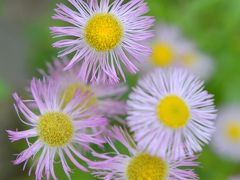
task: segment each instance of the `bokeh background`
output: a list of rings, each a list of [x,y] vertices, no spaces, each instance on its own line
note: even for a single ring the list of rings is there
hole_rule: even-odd
[[[50,61],[56,56],[57,52],[51,45],[55,40],[51,37],[49,30],[49,26],[57,25],[57,22],[50,19],[53,14],[53,10],[57,2],[64,2],[67,0],[0,0],[0,179],[23,180],[34,179],[34,176],[28,177],[26,172],[22,172],[22,166],[13,166],[11,162],[14,158],[14,155],[27,145],[22,141],[18,143],[11,144],[7,139],[6,129],[24,128],[18,120],[13,108],[13,100],[11,95],[15,90],[23,95],[25,88],[32,76],[38,76],[37,69],[41,68],[45,68],[45,63]],[[236,103],[240,104],[240,0],[146,0],[150,7],[150,15],[155,16],[158,22],[165,22],[178,26],[185,36],[196,43],[199,49],[213,58],[215,62],[215,71],[213,76],[206,83],[207,88],[211,93],[215,94],[216,105],[219,106],[223,104]],[[240,174],[240,163],[230,161],[215,154],[211,147],[207,146],[198,158],[202,165],[196,170],[202,180],[223,180],[227,179],[231,176]],[[76,170],[72,177],[74,179],[91,180],[95,178],[87,174],[84,174]],[[127,82],[130,87],[135,85],[137,77],[129,76]],[[57,173],[62,180],[67,178],[60,175],[63,173],[57,167]]]

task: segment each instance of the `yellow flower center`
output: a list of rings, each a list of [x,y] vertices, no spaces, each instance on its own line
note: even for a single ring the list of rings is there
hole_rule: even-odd
[[[77,90],[80,90],[82,94],[83,93],[84,93],[88,91],[88,92],[93,93],[93,91],[86,85],[78,83],[73,83],[69,85],[64,92],[64,99],[63,106],[65,107],[73,98]],[[97,102],[97,98],[94,94],[89,100],[86,106],[84,107],[89,107],[96,104]],[[83,101],[79,106],[79,107],[85,103],[85,101]]]
[[[117,18],[117,17],[111,14],[105,13],[100,13],[93,16],[89,19],[87,23],[84,31],[85,35],[85,39],[88,44],[97,51],[107,51],[112,49],[117,46],[120,42],[122,38],[123,34],[123,28],[121,23]]]
[[[40,117],[39,123],[37,127],[39,134],[40,139],[50,146],[54,147],[58,147],[63,146],[68,143],[69,143],[72,137],[74,132],[74,128],[69,116],[61,112],[49,112]]]
[[[168,66],[173,62],[174,54],[173,50],[172,49],[168,44],[162,43],[158,43],[153,46],[153,50],[151,58],[153,64],[157,66],[164,67]]]
[[[195,65],[195,63],[197,59],[196,55],[192,53],[187,53],[182,56],[182,61],[184,65],[188,66],[192,66],[194,63]]]
[[[226,135],[229,139],[230,140],[240,142],[240,123],[238,122],[232,122],[230,123],[229,123],[226,129]]]
[[[126,170],[127,178],[129,180],[165,180],[167,176],[167,174],[168,168],[166,162],[160,158],[156,156],[150,156],[152,155],[142,153],[134,157],[129,163]]]
[[[161,100],[160,101],[157,107],[157,114],[159,121],[163,123],[166,126],[172,128],[181,128],[186,125],[190,117],[190,112],[188,107],[186,103],[179,97],[175,95],[171,95],[167,96]]]

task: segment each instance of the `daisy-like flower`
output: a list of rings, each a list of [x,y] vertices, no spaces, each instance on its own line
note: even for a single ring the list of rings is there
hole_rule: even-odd
[[[182,46],[182,50],[181,54],[179,58],[180,60],[179,64],[188,69],[193,73],[206,80],[209,79],[214,72],[214,62],[212,58],[201,52],[196,48],[194,44],[190,42],[186,42],[185,45]]]
[[[149,61],[147,61],[151,66],[156,67],[167,67],[177,63],[181,54],[182,50],[182,46],[183,46],[185,42],[182,37],[180,31],[176,27],[163,24],[159,24],[161,25],[156,26],[155,31],[154,41],[151,43],[152,49],[152,53]]]
[[[153,50],[151,55],[140,68],[143,72],[147,72],[152,70],[154,68],[158,67],[163,68],[171,66],[180,66],[188,69],[194,73],[202,78],[206,79],[210,77],[213,72],[214,67],[213,60],[209,57],[198,51],[194,44],[184,38],[179,29],[176,27],[164,24],[159,24],[155,29],[155,37],[154,41],[152,41],[151,45]]]
[[[187,70],[179,68],[171,68],[167,69],[158,69],[142,78],[129,96],[128,105],[128,113],[127,122],[131,130],[135,134],[135,138],[141,148],[149,148],[149,151],[154,154],[163,155],[167,154],[177,158],[186,154],[191,155],[202,150],[202,145],[208,143],[215,128],[214,121],[216,117],[216,111],[213,102],[212,96],[207,91],[203,90],[203,82],[187,71]]]
[[[119,115],[126,115],[126,102],[119,100],[128,89],[126,85],[122,84],[93,84],[85,83],[79,79],[77,75],[77,71],[81,65],[80,64],[76,66],[68,71],[63,71],[64,66],[67,65],[68,61],[66,57],[62,59],[56,59],[53,64],[48,64],[48,72],[41,71],[42,75],[49,78],[59,84],[61,91],[62,96],[64,96],[64,101],[63,106],[69,103],[73,97],[77,90],[84,91],[84,92],[88,91],[93,94],[90,99],[88,105],[92,105],[96,106],[96,110],[98,114],[109,118],[113,118],[120,121]]]
[[[154,19],[151,17],[142,15],[148,12],[148,8],[144,0],[131,0],[125,3],[121,0],[110,1],[108,0],[91,0],[86,3],[81,0],[67,0],[77,9],[75,11],[62,4],[58,4],[55,10],[56,14],[52,18],[65,21],[71,24],[70,26],[62,27],[52,27],[51,29],[55,37],[62,37],[66,36],[74,37],[74,39],[69,39],[61,40],[53,44],[54,47],[59,48],[63,48],[59,55],[61,57],[74,52],[76,52],[69,64],[64,68],[67,70],[73,67],[78,62],[82,64],[79,71],[79,75],[83,81],[115,83],[119,81],[119,72],[125,81],[125,77],[122,66],[123,64],[129,72],[136,73],[138,70],[136,66],[142,59],[151,53],[151,49],[143,43],[152,36],[152,32],[148,29],[153,25]]]
[[[240,106],[238,105],[230,105],[232,106],[228,106],[222,107],[222,110],[220,110],[219,115],[217,121],[217,127],[216,132],[214,135],[212,143],[214,150],[219,154],[229,159],[236,161],[240,161]]]
[[[93,174],[99,178],[105,180],[140,180],[150,179],[163,180],[172,179],[176,180],[191,179],[198,179],[197,175],[191,169],[187,169],[187,167],[194,167],[199,165],[196,161],[195,163],[196,157],[187,157],[176,160],[170,158],[157,156],[152,154],[146,150],[142,150],[136,147],[135,143],[129,134],[128,134],[121,129],[114,127],[110,133],[112,137],[124,146],[128,152],[124,153],[121,153],[117,146],[116,147],[112,139],[108,139],[108,143],[115,152],[112,154],[105,153],[101,154],[95,152],[93,153],[96,157],[100,158],[100,161],[94,162],[89,163],[89,167],[93,170]]]
[[[19,140],[24,139],[28,142],[29,147],[18,155],[14,162],[15,166],[24,162],[24,169],[29,160],[33,159],[32,165],[29,171],[30,176],[32,168],[36,165],[36,172],[35,170],[36,179],[40,180],[44,174],[46,179],[54,178],[52,179],[57,179],[54,169],[54,162],[58,159],[61,164],[66,175],[70,178],[71,169],[67,163],[66,158],[68,158],[75,166],[83,171],[88,171],[83,165],[79,163],[77,159],[81,160],[83,162],[89,162],[89,160],[80,153],[79,149],[82,147],[90,150],[89,144],[92,143],[102,145],[103,141],[97,138],[101,132],[100,131],[94,134],[86,133],[86,129],[96,128],[98,127],[105,126],[106,120],[100,117],[92,116],[94,108],[90,107],[85,107],[92,95],[88,92],[83,93],[77,92],[71,101],[63,108],[61,108],[64,100],[59,94],[59,88],[52,81],[40,81],[33,79],[31,82],[31,92],[33,97],[33,101],[37,104],[38,110],[36,108],[32,109],[25,104],[25,101],[21,100],[16,93],[13,96],[16,101],[15,107],[21,121],[30,127],[30,129],[23,131],[14,131],[8,130],[9,138],[12,142]],[[20,116],[19,110],[21,112],[25,119],[24,121]],[[79,101],[84,103],[79,106]]]

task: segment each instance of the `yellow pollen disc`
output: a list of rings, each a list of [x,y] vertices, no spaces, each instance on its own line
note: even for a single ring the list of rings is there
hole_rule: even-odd
[[[107,51],[112,49],[117,46],[120,42],[122,38],[123,34],[123,28],[121,22],[114,15],[106,13],[100,13],[91,17],[87,23],[84,30],[84,36],[87,43],[93,48],[97,51]]]
[[[173,50],[172,49],[168,44],[162,43],[158,43],[153,46],[153,50],[151,58],[153,64],[157,66],[164,67],[168,66],[173,62],[174,54]]]
[[[74,130],[73,125],[69,117],[65,114],[61,112],[49,112],[40,117],[39,123],[37,127],[39,132],[39,135],[40,139],[50,146],[54,147],[58,147],[63,146],[68,143],[71,139],[73,135]]]
[[[166,180],[168,168],[166,162],[156,156],[152,156],[147,154],[139,154],[131,160],[130,161],[127,167],[126,171],[128,180]]]
[[[190,112],[188,107],[186,103],[179,97],[175,95],[170,95],[160,100],[160,101],[157,107],[157,114],[159,121],[165,125],[166,126],[172,128],[180,128],[184,127],[187,123],[190,117]]]
[[[196,62],[197,58],[195,54],[189,53],[187,53],[183,55],[182,58],[183,64],[187,66],[191,66]]]
[[[240,142],[240,123],[235,122],[231,122],[231,124],[230,122],[226,129],[226,134],[229,139],[229,140],[236,141]]]
[[[94,92],[86,85],[78,83],[72,83],[74,84],[70,84],[66,89],[63,95],[64,95],[64,101],[63,106],[65,107],[73,98],[77,90],[81,91],[81,93],[84,93],[88,91],[92,93]],[[86,106],[85,106],[86,108],[90,106],[95,105],[97,102],[97,98],[94,94],[89,100]],[[85,101],[83,101],[79,106],[79,107],[85,103]]]

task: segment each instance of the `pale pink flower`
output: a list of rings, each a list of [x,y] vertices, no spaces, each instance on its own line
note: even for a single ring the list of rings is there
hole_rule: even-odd
[[[66,175],[70,178],[70,172],[72,171],[68,165],[66,158],[68,158],[75,166],[83,171],[88,171],[86,167],[79,163],[78,159],[82,161],[89,162],[89,160],[80,153],[79,149],[83,148],[90,150],[90,143],[101,145],[105,142],[101,139],[96,138],[102,132],[100,131],[93,134],[88,131],[91,129],[96,129],[106,125],[106,119],[97,116],[93,116],[95,109],[91,106],[86,106],[88,103],[92,95],[90,92],[76,92],[74,96],[69,103],[67,103],[63,108],[63,98],[60,93],[60,88],[52,81],[42,80],[44,81],[33,79],[31,82],[30,92],[34,100],[21,100],[19,96],[14,92],[13,96],[16,102],[15,108],[20,119],[24,124],[30,127],[29,129],[22,131],[14,131],[8,130],[9,139],[13,142],[23,139],[26,139],[29,147],[19,154],[13,163],[17,165],[23,163],[24,163],[24,170],[29,160],[33,160],[32,165],[29,171],[29,176],[33,167],[36,166],[35,175],[37,180],[40,180],[43,176],[49,180],[50,178],[57,179],[54,169],[55,160],[58,157],[61,164]],[[33,108],[28,106],[28,101],[36,103],[36,107]]]
[[[69,26],[61,27],[52,27],[51,30],[55,37],[73,37],[71,38],[61,40],[53,44],[54,47],[63,49],[59,54],[59,58],[75,52],[74,56],[65,68],[65,70],[69,70],[71,68],[77,63],[81,64],[79,71],[79,77],[86,82],[100,82],[115,83],[119,82],[120,76],[125,80],[125,76],[123,67],[127,69],[130,73],[136,73],[139,69],[135,66],[143,61],[143,57],[150,55],[151,49],[145,45],[147,39],[149,39],[153,34],[149,29],[153,24],[154,20],[153,17],[143,15],[148,12],[148,8],[144,0],[131,0],[125,3],[124,1],[120,0],[111,1],[107,0],[89,0],[87,3],[82,0],[68,0],[75,8],[77,10],[73,10],[63,4],[58,4],[55,10],[56,14],[52,17],[55,19],[64,21],[69,23]]]
[[[92,172],[97,178],[105,180],[116,180],[149,179],[161,179],[178,180],[182,180],[189,179],[194,180],[198,179],[197,175],[193,172],[192,167],[198,166],[198,164],[196,161],[195,163],[196,157],[185,157],[178,159],[173,159],[169,157],[152,154],[146,149],[141,149],[137,148],[134,141],[129,134],[125,131],[115,126],[110,133],[110,134],[113,139],[108,139],[108,143],[115,152],[109,153],[101,153],[93,152],[93,154],[101,160],[89,163],[89,168],[91,168],[93,172]],[[118,146],[115,145],[115,140],[118,142]]]
[[[60,88],[63,95],[65,95],[65,103],[70,99],[71,99],[74,94],[77,90],[85,91],[89,91],[93,94],[90,100],[90,104],[96,106],[96,112],[97,114],[123,122],[121,116],[126,114],[126,103],[122,100],[120,100],[125,93],[126,93],[128,89],[127,85],[122,83],[118,84],[103,84],[105,83],[97,84],[85,83],[78,78],[77,72],[81,65],[79,64],[74,67],[68,71],[63,71],[63,68],[68,64],[68,59],[65,57],[61,59],[55,59],[53,64],[47,64],[48,68],[47,73],[40,69],[40,72],[43,76],[48,78],[58,84]]]

